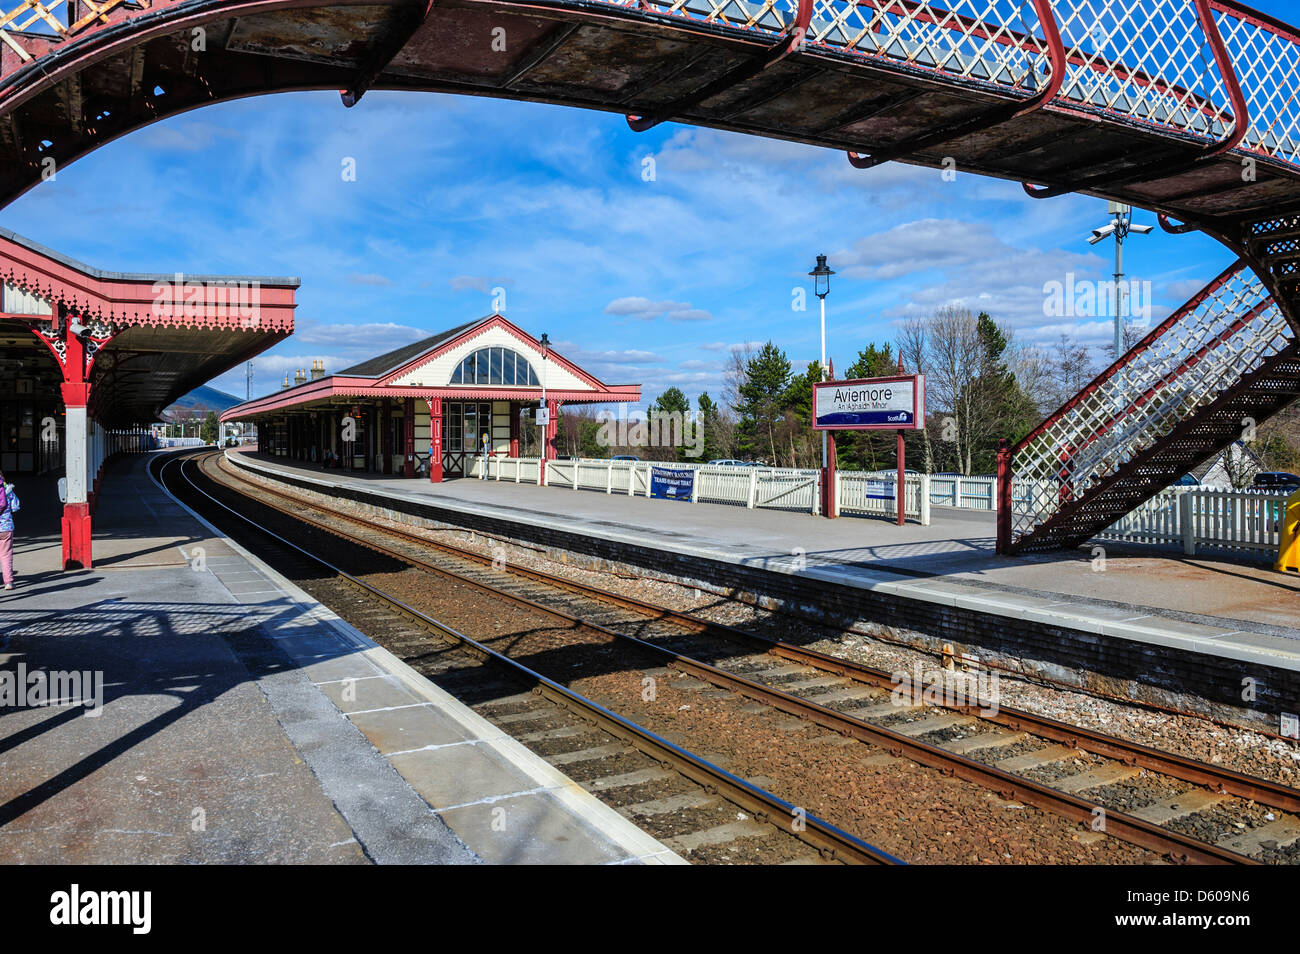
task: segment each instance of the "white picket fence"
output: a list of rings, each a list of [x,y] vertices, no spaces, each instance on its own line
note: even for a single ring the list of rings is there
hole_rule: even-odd
[[[1194,555],[1200,547],[1255,555],[1275,553],[1278,546],[1280,521],[1285,508],[1286,494],[1247,490],[1226,490],[1202,487],[1167,488],[1097,535],[1098,539],[1180,546],[1186,555]]]
[[[477,457],[468,461],[468,476],[515,483],[544,484],[551,487],[650,497],[652,467],[694,471],[690,501],[817,514],[821,512],[819,472],[812,469],[718,466],[704,464],[587,459],[550,461],[543,481],[538,479],[541,469],[537,458]],[[1278,527],[1286,497],[1282,494],[1201,487],[1168,488],[1104,530],[1097,539],[1182,547],[1189,556],[1200,547],[1259,554],[1277,551]],[[994,512],[996,508],[996,479],[907,473],[904,482],[905,515],[930,526],[932,506]],[[838,509],[841,514],[888,517],[896,515],[896,471],[838,471],[835,480]],[[1015,481],[1013,495],[1060,492],[1053,483]]]
[[[992,512],[996,510],[996,477],[970,477],[958,475],[938,474],[929,476],[930,490],[930,501],[932,505]]]
[[[543,482],[538,480],[538,460],[501,457],[475,458],[468,462],[468,477],[520,483],[543,483],[550,487],[650,497],[652,467],[694,471],[690,501],[818,514],[822,511],[819,471],[812,469],[749,467],[688,463],[615,461],[593,459],[549,461]],[[897,511],[894,495],[895,471],[865,474],[839,470],[835,486],[841,514],[892,516]],[[905,513],[926,525],[930,522],[928,475],[907,474],[905,481]]]

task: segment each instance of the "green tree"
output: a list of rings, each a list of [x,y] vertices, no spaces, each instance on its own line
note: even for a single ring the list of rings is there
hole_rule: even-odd
[[[205,442],[216,442],[220,429],[219,422],[215,411],[209,411],[203,421],[200,430],[200,438]]]
[[[703,427],[703,445],[701,456],[705,461],[724,456],[724,436],[723,429],[728,424],[722,418],[720,409],[707,392],[702,392],[698,399],[698,426]]]
[[[1026,435],[1040,419],[1040,413],[1031,397],[1023,390],[1004,360],[1009,341],[1006,332],[986,313],[982,312],[977,316],[978,356],[978,374],[968,386],[968,392],[962,396],[962,403],[969,409],[959,443],[966,449],[961,462],[963,474],[988,473],[995,471],[999,438],[1007,437],[1014,443]]]
[[[746,364],[743,377],[737,389],[739,401],[735,408],[740,418],[737,431],[738,443],[741,452],[750,457],[765,457],[774,464],[777,460],[777,430],[784,416],[783,398],[790,383],[791,367],[786,355],[769,340]]]

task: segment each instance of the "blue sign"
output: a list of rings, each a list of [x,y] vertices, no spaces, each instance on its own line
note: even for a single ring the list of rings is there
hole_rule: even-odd
[[[894,501],[895,497],[895,481],[873,480],[866,481],[865,494],[866,499],[881,499]]]
[[[901,375],[883,378],[822,382],[814,385],[814,429],[870,430],[875,429],[919,429],[924,426],[925,414],[924,398],[925,384],[923,375]]]
[[[691,501],[694,478],[694,471],[690,469],[680,469],[660,467],[651,467],[650,493],[651,497]]]

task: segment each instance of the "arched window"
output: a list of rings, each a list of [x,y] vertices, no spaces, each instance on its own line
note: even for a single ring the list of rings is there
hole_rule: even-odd
[[[533,368],[524,356],[508,348],[491,347],[477,350],[466,357],[452,373],[449,383],[453,385],[493,385],[522,387],[527,386],[540,386],[539,380]]]

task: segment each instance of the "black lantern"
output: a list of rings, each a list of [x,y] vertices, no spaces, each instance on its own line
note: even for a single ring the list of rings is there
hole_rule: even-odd
[[[827,266],[827,255],[819,254],[816,258],[816,266],[808,274],[814,278],[814,288],[816,296],[823,299],[828,295],[831,275],[836,273]]]

